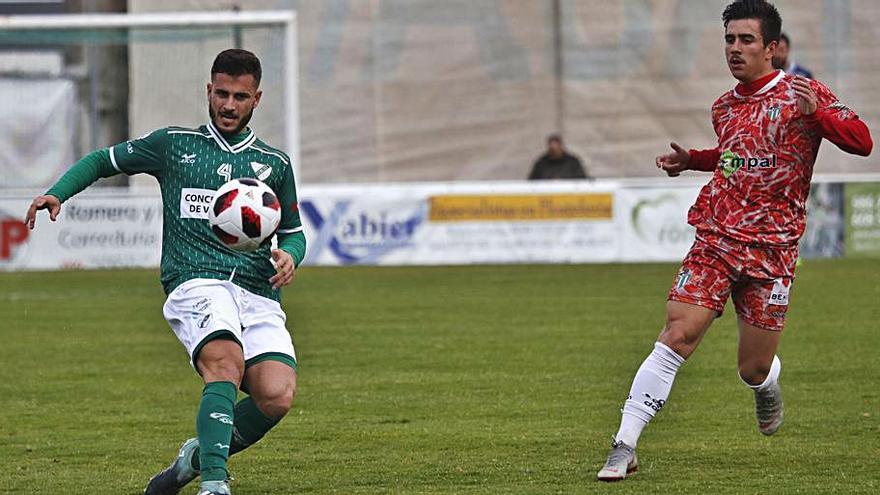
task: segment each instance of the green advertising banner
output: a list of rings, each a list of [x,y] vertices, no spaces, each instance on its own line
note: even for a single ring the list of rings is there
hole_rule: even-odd
[[[857,256],[880,257],[880,183],[849,183],[845,185],[846,252],[846,256]]]

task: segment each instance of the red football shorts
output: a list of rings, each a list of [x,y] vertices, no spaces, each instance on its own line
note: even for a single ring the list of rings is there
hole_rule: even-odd
[[[722,313],[728,297],[732,296],[737,315],[751,325],[773,331],[782,331],[789,300],[789,293],[794,277],[794,271],[798,256],[798,247],[771,248],[747,244],[715,234],[698,232],[696,240],[685,258],[668,294],[668,299],[701,306]]]

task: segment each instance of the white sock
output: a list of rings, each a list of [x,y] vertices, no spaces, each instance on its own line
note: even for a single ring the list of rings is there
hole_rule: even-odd
[[[775,354],[768,375],[762,383],[758,385],[752,385],[747,382],[740,376],[741,381],[750,388],[754,390],[763,390],[775,384],[778,380],[781,370],[781,361]]]
[[[666,345],[656,341],[653,352],[645,359],[634,378],[629,395],[622,410],[621,424],[615,439],[635,448],[642,430],[667,401],[676,373],[685,360]]]

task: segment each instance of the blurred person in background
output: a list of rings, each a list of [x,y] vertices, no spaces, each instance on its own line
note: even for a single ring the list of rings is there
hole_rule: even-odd
[[[589,179],[579,157],[568,153],[564,145],[561,135],[557,134],[551,134],[547,139],[547,151],[535,161],[528,179],[533,180],[556,179]]]
[[[672,142],[672,152],[655,157],[656,166],[673,178],[686,169],[713,173],[688,213],[688,223],[696,228],[696,238],[667,294],[667,320],[653,348],[636,373],[623,407],[620,425],[605,464],[596,477],[601,481],[619,481],[638,469],[636,446],[642,431],[667,402],[678,370],[696,349],[714,320],[721,316],[728,298],[733,300],[739,332],[737,367],[741,381],[753,392],[758,430],[765,435],[773,435],[783,423],[783,404],[780,384],[781,362],[776,353],[785,321],[798,253],[798,242],[804,231],[807,201],[815,160],[823,138],[849,153],[867,157],[873,145],[868,127],[823,84],[773,68],[772,61],[780,37],[782,20],[775,7],[764,0],[738,0],[728,5],[723,12],[725,59],[737,85],[712,104],[712,121],[718,140],[715,148],[689,151]]]
[[[805,77],[809,79],[813,79],[813,75],[811,71],[796,63],[790,55],[791,44],[790,39],[785,33],[781,33],[779,43],[773,56],[772,61],[774,69],[784,70],[787,74],[798,75]]]

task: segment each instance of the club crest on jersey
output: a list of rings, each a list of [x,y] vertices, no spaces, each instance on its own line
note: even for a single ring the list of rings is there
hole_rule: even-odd
[[[270,176],[272,171],[272,167],[268,165],[257,162],[250,162],[251,167],[259,180],[263,181]]]
[[[779,104],[775,104],[767,109],[766,113],[770,121],[776,120],[780,116],[781,112],[781,107]]]

